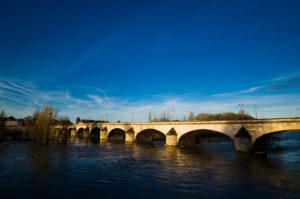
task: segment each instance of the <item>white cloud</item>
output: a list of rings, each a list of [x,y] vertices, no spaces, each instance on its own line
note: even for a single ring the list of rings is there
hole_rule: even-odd
[[[86,95],[91,99],[95,101],[95,102],[99,104],[103,104],[103,98],[95,95]]]
[[[264,88],[264,86],[255,86],[257,87],[253,87],[246,90],[245,90],[238,92],[242,94],[247,93],[251,93],[256,91],[262,88]]]
[[[243,94],[247,94],[255,92],[260,89],[266,87],[264,86],[254,86],[256,87],[252,87],[245,90],[234,92],[230,92],[215,94],[211,96],[215,97],[230,97],[237,96]]]
[[[17,117],[22,117],[32,114],[35,109],[48,104],[52,105],[60,110],[60,115],[69,116],[73,122],[77,116],[88,119],[106,119],[107,116],[110,121],[115,121],[120,120],[122,116],[124,121],[131,121],[132,112],[134,116],[134,121],[147,121],[149,111],[157,116],[163,112],[169,112],[176,119],[181,119],[191,111],[197,114],[203,112],[214,113],[231,111],[236,113],[239,109],[238,103],[245,102],[245,108],[247,112],[254,114],[254,109],[251,107],[256,103],[259,107],[258,112],[260,117],[295,117],[300,115],[299,105],[300,103],[300,94],[285,94],[277,95],[273,94],[255,95],[256,91],[265,86],[257,86],[242,91],[236,92],[219,94],[202,98],[198,95],[193,95],[200,92],[201,90],[196,91],[177,96],[173,95],[159,95],[148,100],[141,100],[139,101],[126,99],[122,99],[117,97],[108,97],[106,93],[100,92],[103,95],[98,95],[87,93],[82,93],[83,98],[76,98],[68,91],[47,91],[39,89],[35,86],[27,87],[20,86],[14,82],[9,82],[0,77],[0,102],[1,108],[5,109],[9,115],[13,115]]]
[[[228,92],[211,95],[214,97],[229,97],[238,96],[242,94],[246,94],[253,93],[261,89],[265,89],[269,91],[279,91],[291,89],[295,89],[300,88],[300,76],[299,74],[296,74],[292,75],[288,75],[275,78],[268,80],[266,80],[267,84],[253,87],[249,88],[245,90],[238,91],[232,92]]]

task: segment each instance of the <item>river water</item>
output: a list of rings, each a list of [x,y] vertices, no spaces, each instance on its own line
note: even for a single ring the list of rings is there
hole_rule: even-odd
[[[287,132],[273,136],[268,143],[268,154],[253,154],[235,153],[234,148],[234,143],[230,140],[223,138],[211,140],[194,147],[165,147],[164,142],[160,141],[150,144],[100,143],[96,140],[70,139],[66,141],[60,140],[52,140],[48,146],[41,146],[29,141],[8,141],[6,146],[0,147],[0,198],[126,198],[236,198],[273,198],[300,198],[300,133],[291,133]]]

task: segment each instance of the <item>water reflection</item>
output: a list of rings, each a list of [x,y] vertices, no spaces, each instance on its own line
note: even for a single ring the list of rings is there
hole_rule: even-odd
[[[33,144],[35,142],[13,142],[0,150],[0,198],[14,197],[29,198],[64,198],[68,197],[77,198],[87,197],[92,198],[100,197],[111,198],[129,197],[134,198],[159,198],[163,197],[182,198],[229,198],[300,198],[300,164],[299,150],[285,150],[259,155],[240,153],[235,153],[233,141],[221,138],[213,141],[209,140],[193,147],[166,147],[164,141],[156,141],[152,144],[124,143],[107,142],[101,144],[99,139],[91,139],[75,138],[73,139],[64,139],[52,140],[47,147]],[[270,141],[271,145],[290,146],[290,135],[286,135],[277,143],[275,139]]]

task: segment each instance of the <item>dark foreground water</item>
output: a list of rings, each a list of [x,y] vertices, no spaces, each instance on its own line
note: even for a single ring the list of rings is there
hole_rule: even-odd
[[[227,198],[300,198],[300,133],[284,133],[272,137],[269,143],[269,152],[265,155],[259,155],[235,153],[233,141],[222,138],[191,148],[165,147],[163,142],[158,142],[152,145],[138,144],[97,143],[90,140],[74,139],[66,141],[53,140],[48,147],[37,146],[33,142],[19,141],[9,141],[7,146],[0,147],[0,198],[84,198]]]

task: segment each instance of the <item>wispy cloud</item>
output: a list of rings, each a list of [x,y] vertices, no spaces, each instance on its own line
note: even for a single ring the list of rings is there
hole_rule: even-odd
[[[28,94],[33,92],[29,89],[27,89],[17,84],[3,78],[0,78],[0,88],[10,91],[14,92]]]
[[[247,94],[255,92],[260,89],[266,87],[264,86],[254,86],[256,87],[252,87],[245,90],[234,92],[230,92],[215,94],[212,96],[217,97],[229,97],[236,96],[242,94]]]
[[[290,89],[300,88],[300,75],[295,75],[291,76],[288,76],[284,77],[276,78],[276,80],[274,80],[275,83],[268,85],[267,89],[271,91],[278,91]]]
[[[238,92],[242,94],[247,93],[251,93],[256,91],[262,88],[264,88],[264,86],[258,86],[254,87]]]
[[[203,90],[198,90],[179,95],[172,94],[166,95],[162,94],[147,100],[138,100],[114,97],[108,97],[108,93],[98,88],[98,92],[90,92],[97,89],[89,89],[79,97],[75,97],[67,90],[58,90],[48,91],[41,89],[36,85],[28,86],[22,86],[22,81],[10,81],[0,77],[0,106],[11,114],[17,117],[23,117],[33,112],[37,108],[49,104],[59,109],[61,114],[69,116],[74,121],[76,117],[95,119],[108,119],[112,121],[120,120],[122,116],[124,121],[131,121],[132,112],[134,116],[134,121],[146,121],[149,112],[158,116],[162,112],[169,112],[174,114],[174,118],[182,119],[190,110],[196,113],[205,112],[211,113],[232,111],[236,113],[239,109],[238,104],[242,102],[246,104],[245,108],[247,112],[254,114],[253,104],[259,104],[259,117],[294,117],[300,115],[299,105],[300,103],[300,94],[276,94],[272,93],[259,95],[256,92],[261,89],[267,89],[270,85],[262,85],[235,92],[219,94],[203,97],[199,94]],[[299,79],[288,78],[282,79],[279,81],[297,82]]]
[[[185,93],[179,96],[182,96],[180,97],[189,96],[200,93],[200,92],[206,90],[204,89],[200,89],[195,91]]]
[[[36,85],[31,88],[24,87],[17,83],[11,81],[4,78],[0,78],[0,88],[1,94],[0,99],[2,103],[2,107],[6,109],[10,107],[15,107],[16,110],[21,109],[24,107],[30,107],[33,109],[47,104],[64,105],[68,103],[73,105],[74,103],[79,104],[87,103],[88,101],[72,97],[70,95],[68,91],[47,91],[36,89]]]
[[[232,92],[228,92],[216,94],[212,95],[215,97],[231,97],[239,95],[244,94],[254,93],[259,90],[264,89],[271,92],[274,91],[281,91],[291,89],[296,89],[300,88],[300,75],[289,75],[287,76],[283,76],[267,80],[268,83],[264,85],[255,86],[244,90]]]
[[[87,95],[89,98],[93,100],[97,103],[101,105],[103,104],[104,100],[103,98],[95,95]]]

